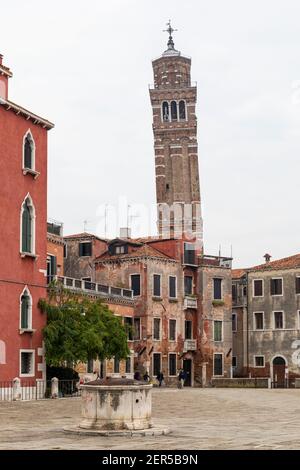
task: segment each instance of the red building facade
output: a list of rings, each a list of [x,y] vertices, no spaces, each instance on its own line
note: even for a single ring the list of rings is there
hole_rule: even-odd
[[[0,55],[0,241],[0,381],[9,381],[19,376],[22,380],[44,378],[45,371],[42,330],[47,318],[38,310],[38,299],[46,297],[47,230],[47,132],[54,126],[50,122],[15,104],[8,99],[8,81],[12,74],[3,64]]]

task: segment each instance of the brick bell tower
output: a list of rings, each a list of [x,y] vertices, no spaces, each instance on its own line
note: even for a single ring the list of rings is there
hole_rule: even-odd
[[[197,131],[197,122],[195,112],[197,93],[196,84],[191,84],[191,59],[182,55],[175,49],[172,35],[174,31],[169,21],[167,30],[169,37],[167,50],[157,59],[152,62],[154,77],[154,86],[150,86],[150,96],[153,112],[153,125],[156,175],[156,189],[158,212],[158,229],[160,237],[173,236],[179,237],[187,235],[200,241],[202,247],[202,225],[198,160]]]

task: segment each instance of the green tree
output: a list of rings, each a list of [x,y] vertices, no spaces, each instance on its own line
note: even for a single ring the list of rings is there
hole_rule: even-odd
[[[67,362],[76,363],[98,358],[102,360],[114,357],[125,359],[130,354],[127,343],[127,334],[120,317],[115,316],[101,300],[92,300],[85,296],[81,296],[68,291],[58,284],[53,284],[50,289],[49,300],[42,299],[38,302],[42,312],[47,314],[47,324],[43,330],[47,364],[51,366],[61,366]]]

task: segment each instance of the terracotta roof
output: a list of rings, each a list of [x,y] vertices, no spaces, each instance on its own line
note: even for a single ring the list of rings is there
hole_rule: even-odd
[[[273,270],[285,269],[294,268],[300,268],[300,254],[296,254],[296,255],[291,256],[277,260],[250,268],[249,271],[254,271]]]
[[[67,239],[72,239],[95,238],[101,241],[107,242],[108,240],[101,238],[93,234],[91,234],[87,232],[83,232],[83,233],[74,234],[65,236],[62,238]]]
[[[247,271],[244,269],[233,269],[232,272],[232,279],[239,279],[245,275]]]
[[[120,260],[134,258],[139,257],[137,258],[150,257],[171,260],[175,261],[174,259],[166,255],[155,249],[151,246],[144,244],[136,249],[130,253],[122,254],[111,255],[107,252],[100,256],[94,260],[100,262],[104,261],[115,260]]]

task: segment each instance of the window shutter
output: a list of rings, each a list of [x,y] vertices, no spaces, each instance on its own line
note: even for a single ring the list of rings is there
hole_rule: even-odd
[[[32,146],[30,141],[28,137],[26,137],[24,147],[24,164],[25,168],[32,169]]]
[[[57,274],[57,260],[56,256],[51,256],[51,274],[52,276],[56,276]]]
[[[23,295],[21,301],[21,327],[22,329],[26,329],[28,328],[28,324],[29,302],[29,298],[27,295]]]
[[[32,249],[31,248],[32,242],[31,244],[32,236],[32,219],[28,202],[28,200],[26,200],[23,206],[22,223],[22,251],[24,252],[31,253]]]

